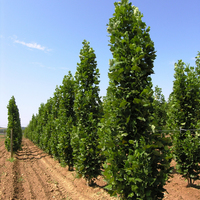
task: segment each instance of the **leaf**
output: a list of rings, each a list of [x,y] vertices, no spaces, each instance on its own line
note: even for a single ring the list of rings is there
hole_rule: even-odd
[[[122,140],[122,144],[124,144],[128,142],[126,140]]]
[[[145,118],[141,117],[138,117],[136,118],[142,121],[146,121]]]
[[[123,107],[128,103],[124,98],[120,104],[120,107]]]
[[[141,99],[135,98],[134,97],[133,103],[139,104],[141,101]]]
[[[106,190],[112,190],[112,185],[108,185],[104,187]]]
[[[129,140],[130,145],[131,144],[134,144],[134,140]]]
[[[126,125],[130,120],[130,114],[126,120]]]
[[[130,69],[133,71],[140,72],[141,70],[141,68],[136,65],[135,65]]]
[[[141,51],[141,48],[139,47],[137,47],[136,50],[137,53]]]

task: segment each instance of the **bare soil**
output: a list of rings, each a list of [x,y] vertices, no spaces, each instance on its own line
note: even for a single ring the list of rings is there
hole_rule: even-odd
[[[107,200],[118,199],[110,196],[103,188],[106,184],[101,176],[96,181],[96,185],[92,187],[87,186],[86,182],[83,178],[77,179],[74,172],[70,171],[66,168],[61,167],[58,162],[45,153],[36,146],[28,139],[23,139],[22,146],[23,144],[23,149],[15,154],[13,163],[10,159],[10,153],[5,150],[4,139],[0,134],[0,199],[6,200],[11,199],[31,199],[48,200],[55,199],[62,200],[66,199],[81,200]],[[182,199],[187,200],[195,200],[200,199],[200,181],[196,181],[194,187],[187,187],[187,183],[174,169],[173,177],[165,187],[169,193],[165,192],[165,199],[172,200],[178,200]],[[174,161],[171,165],[175,165]]]

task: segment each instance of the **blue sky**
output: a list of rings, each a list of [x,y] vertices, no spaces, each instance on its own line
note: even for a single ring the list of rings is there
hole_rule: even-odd
[[[67,0],[14,0],[0,0],[0,103],[0,127],[7,127],[7,106],[10,99],[13,94],[20,112],[21,126],[27,126],[33,114],[36,114],[41,103],[45,103],[53,94],[57,85],[61,85],[64,75],[68,74],[69,69],[74,76],[79,58],[79,53],[84,39],[90,42],[91,47],[95,50],[98,67],[100,71],[100,96],[105,96],[109,80],[107,75],[109,67],[108,63],[112,56],[109,49],[107,25],[114,12],[114,0],[75,0],[71,1]],[[161,0],[136,0],[131,2],[144,14],[143,20],[151,29],[150,34],[155,46],[157,57],[154,64],[154,75],[152,75],[152,79],[154,86],[158,85],[167,99],[172,90],[173,85],[174,63],[181,59],[186,63],[190,63],[193,67],[195,64],[195,57],[200,49],[200,15],[199,11],[200,7],[200,0],[179,0],[173,1]]]

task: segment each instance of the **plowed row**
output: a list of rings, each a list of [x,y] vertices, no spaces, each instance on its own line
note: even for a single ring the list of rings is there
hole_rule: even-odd
[[[49,156],[38,148],[32,142],[27,139],[23,139],[23,146],[22,150],[15,154],[15,161],[13,162],[7,161],[10,157],[10,153],[6,152],[3,141],[0,141],[0,199],[44,199],[42,200],[58,199],[112,199],[100,186],[106,183],[99,181],[99,186],[93,187],[88,187],[83,179],[75,179],[75,172],[69,172],[66,168],[62,168],[59,163],[54,160]]]
[[[89,200],[93,199],[98,200],[105,200],[116,199],[109,196],[103,188],[105,183],[100,176],[96,183],[96,187],[88,187],[84,179],[77,179],[75,176],[75,172],[71,172],[59,165],[60,164],[37,147],[28,139],[23,139],[22,150],[16,153],[14,162],[9,161],[10,153],[5,150],[4,140],[0,134],[0,199],[37,199],[48,200],[55,199],[62,200],[66,199],[81,200]],[[186,188],[187,183],[174,169],[173,179],[172,177],[165,187],[169,191],[165,195],[164,199],[175,200],[186,199],[195,200],[200,199],[200,181],[196,181],[196,187]],[[171,162],[174,166],[175,162]]]

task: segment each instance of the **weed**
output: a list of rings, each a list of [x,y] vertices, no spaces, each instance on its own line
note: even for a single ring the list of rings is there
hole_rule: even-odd
[[[19,181],[19,183],[24,181],[24,180],[21,176],[17,181],[18,183]]]
[[[8,159],[7,160],[7,161],[14,162],[15,160],[15,158],[13,157]]]

